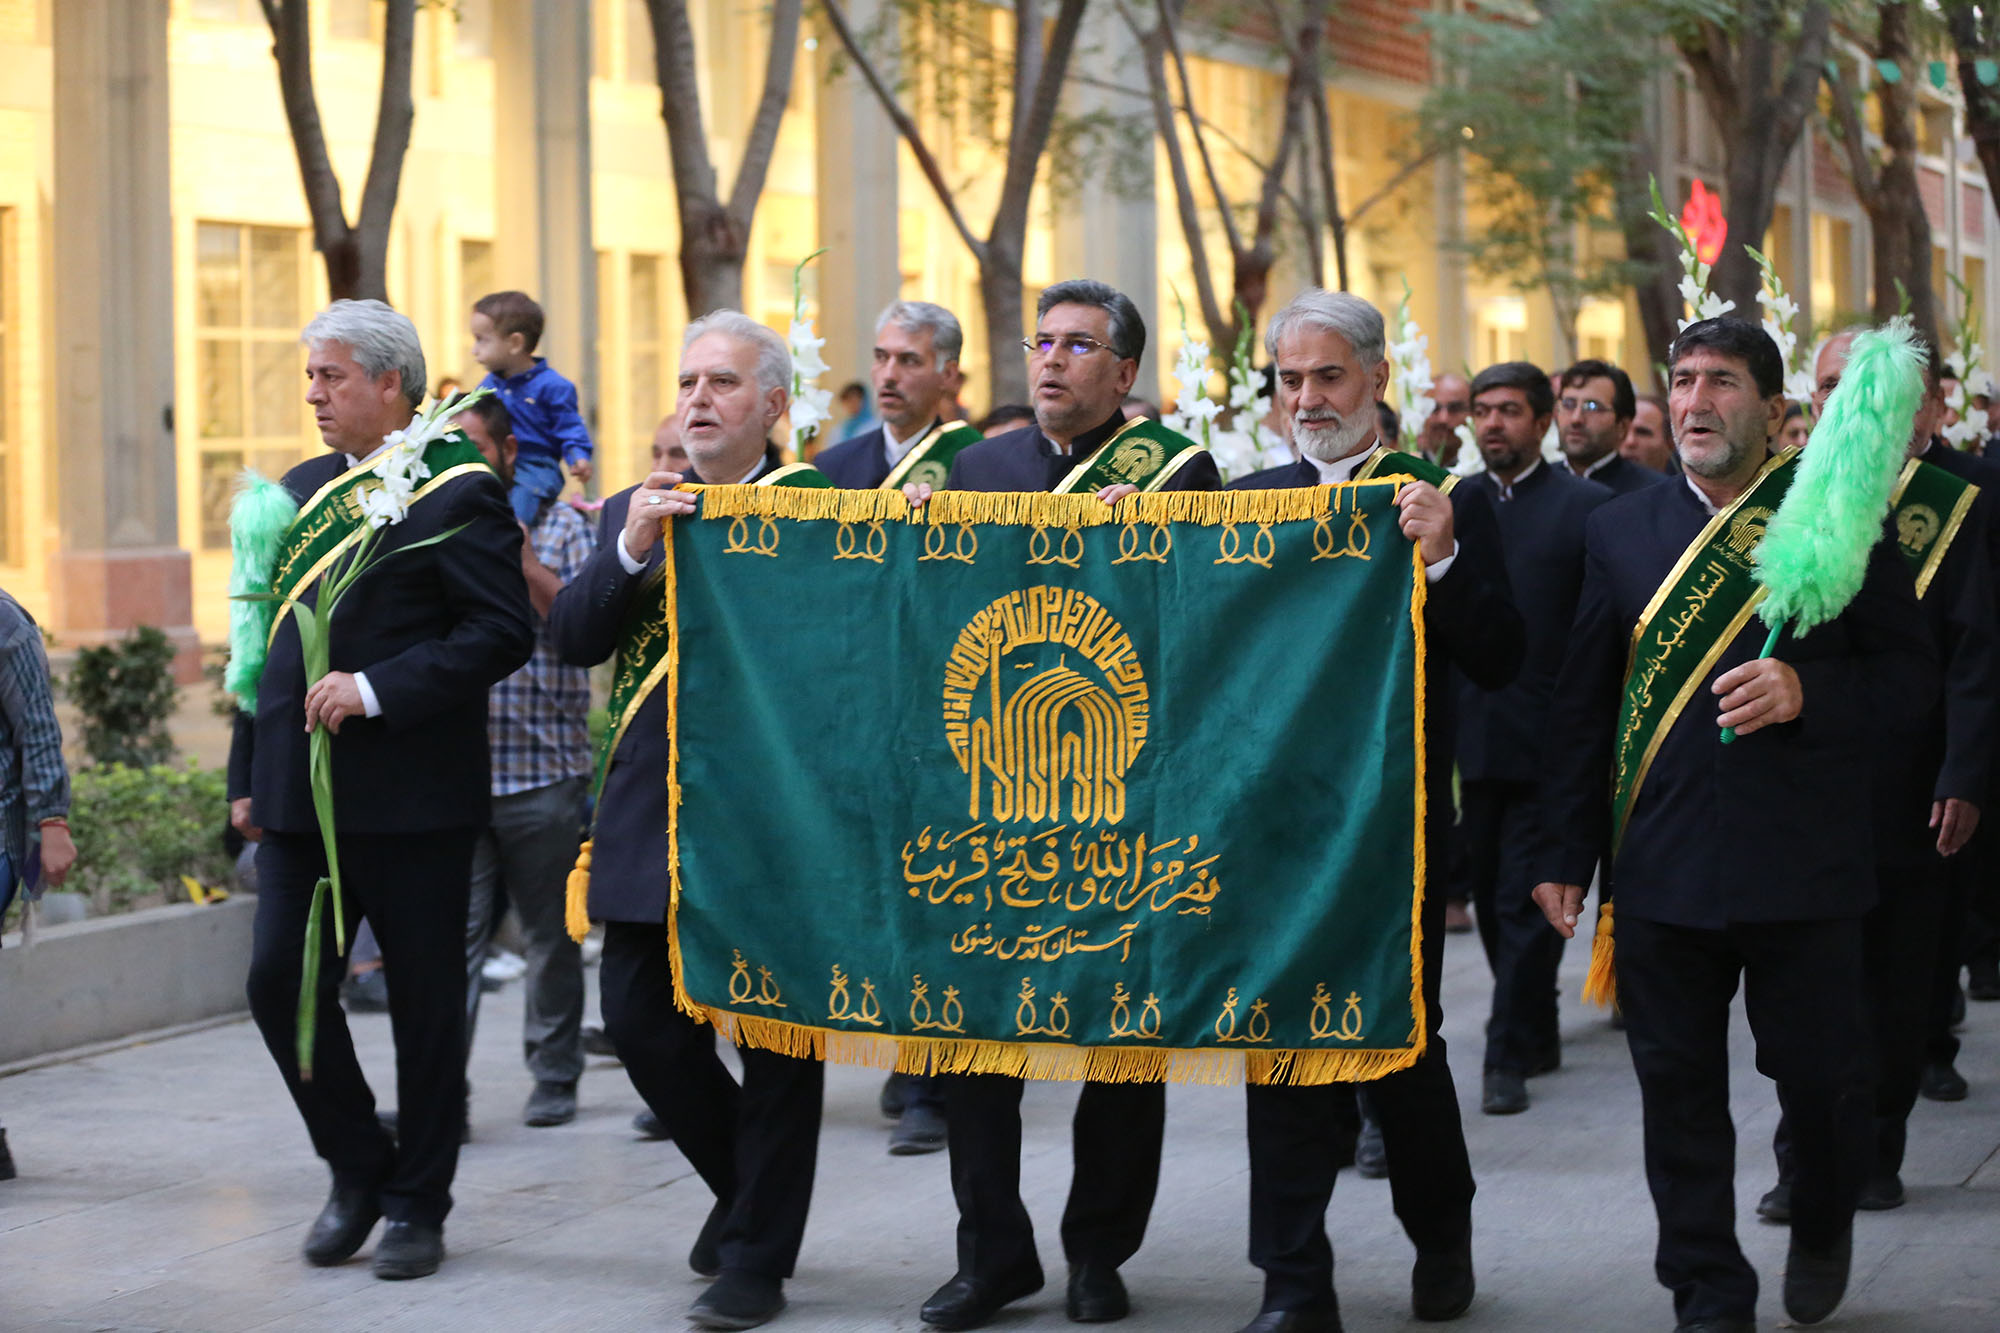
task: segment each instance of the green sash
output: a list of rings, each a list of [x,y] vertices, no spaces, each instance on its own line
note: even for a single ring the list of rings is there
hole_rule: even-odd
[[[1942,468],[1913,458],[1906,464],[1890,501],[1899,548],[1914,575],[1919,600],[1925,595],[1980,488]]]
[[[1449,494],[1462,478],[1432,461],[1394,451],[1379,444],[1354,474],[1352,479],[1356,481],[1404,473],[1435,486],[1442,493]]]
[[[1198,443],[1145,417],[1137,417],[1123,425],[1054,488],[1053,494],[1093,493],[1108,486],[1128,484],[1137,486],[1141,492],[1155,492],[1205,449]]]
[[[599,792],[610,758],[642,704],[666,673],[670,640],[665,604],[664,564],[648,572],[621,629],[620,647],[607,703],[609,722],[596,753],[592,791]],[[756,486],[831,488],[832,482],[810,464],[794,463],[778,467],[751,483]],[[705,488],[699,484],[685,484],[678,489],[699,491]]]
[[[1754,552],[1793,478],[1798,450],[1793,447],[1768,460],[1741,497],[1710,520],[1680,558],[1642,614],[1634,630],[1614,747],[1613,835],[1615,847],[1658,747],[1721,655],[1742,630],[1767,593],[1753,578]]]
[[[285,535],[270,586],[283,599],[266,641],[273,641],[292,604],[319,576],[370,530],[359,500],[365,485],[379,480],[380,467],[389,460],[388,450],[371,463],[346,468],[305,502]],[[491,468],[465,434],[455,431],[430,443],[423,456],[431,474],[413,494],[411,508],[459,477]]]
[[[934,489],[942,489],[957,454],[965,447],[984,438],[977,430],[962,422],[944,422],[936,425],[912,446],[881,484],[881,489],[898,489],[907,484],[928,484]]]

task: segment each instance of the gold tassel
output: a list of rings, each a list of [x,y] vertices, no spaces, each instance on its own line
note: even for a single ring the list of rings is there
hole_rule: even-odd
[[[1613,953],[1613,908],[1611,903],[1606,902],[1601,905],[1592,946],[1590,962],[1582,994],[1583,1001],[1604,1007],[1616,1004],[1616,982]]]
[[[581,943],[589,931],[591,924],[588,912],[588,893],[592,855],[593,839],[582,842],[576,862],[567,879],[565,910],[566,931],[574,941]]]

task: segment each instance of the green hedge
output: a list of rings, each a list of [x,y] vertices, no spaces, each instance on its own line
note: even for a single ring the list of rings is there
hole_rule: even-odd
[[[204,770],[192,759],[185,766],[157,765],[138,769],[114,763],[73,773],[70,824],[80,854],[64,888],[89,895],[94,916],[189,899],[180,877],[189,874],[208,887],[233,884],[233,866],[220,841],[228,810],[225,773],[220,769]]]

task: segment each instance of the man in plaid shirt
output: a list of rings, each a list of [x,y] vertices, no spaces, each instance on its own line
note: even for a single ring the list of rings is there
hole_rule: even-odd
[[[492,687],[489,694],[492,818],[475,847],[467,935],[467,1060],[481,993],[481,975],[502,892],[519,916],[526,942],[524,1054],[534,1085],[522,1116],[528,1126],[554,1126],[574,1119],[583,1057],[581,1033],[584,993],[580,947],[567,936],[564,917],[565,882],[580,845],[583,805],[592,764],[587,725],[590,690],[587,670],[562,665],[547,642],[545,616],[556,594],[582,567],[596,546],[591,524],[561,499],[543,499],[532,523],[524,525],[523,567],[537,618],[536,649],[527,664]],[[506,481],[517,446],[506,408],[494,397],[475,402],[456,422]]]

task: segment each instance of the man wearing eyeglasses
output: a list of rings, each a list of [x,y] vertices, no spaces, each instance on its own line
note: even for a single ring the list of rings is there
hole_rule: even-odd
[[[1614,494],[1624,494],[1664,480],[1664,474],[1623,457],[1620,450],[1638,409],[1633,387],[1627,372],[1602,360],[1588,359],[1575,362],[1560,377],[1560,396],[1556,404],[1562,453],[1572,474],[1608,487]]]
[[[1563,944],[1532,899],[1537,849],[1541,737],[1584,575],[1584,522],[1596,507],[1614,497],[1605,486],[1576,476],[1572,424],[1582,420],[1594,450],[1603,431],[1618,439],[1600,399],[1578,401],[1577,366],[1564,374],[1561,404],[1554,402],[1548,375],[1531,363],[1509,362],[1485,368],[1471,382],[1471,421],[1486,470],[1462,483],[1486,492],[1498,521],[1502,566],[1525,631],[1525,653],[1517,676],[1499,689],[1482,688],[1460,671],[1453,671],[1461,816],[1456,832],[1467,894],[1475,905],[1478,930],[1494,981],[1483,1068],[1481,1110],[1488,1115],[1516,1114],[1528,1108],[1527,1079],[1561,1064],[1555,980]],[[1540,448],[1553,408],[1559,412],[1570,466],[1544,464]],[[1584,384],[1613,389],[1611,374],[1589,374]],[[1583,362],[1580,368],[1612,370],[1601,362]]]
[[[945,489],[1009,492],[1094,493],[1109,504],[1136,490],[1210,490],[1220,488],[1219,471],[1206,449],[1142,416],[1127,420],[1121,407],[1134,383],[1145,342],[1145,326],[1131,299],[1106,284],[1081,278],[1052,285],[1038,299],[1036,334],[1026,341],[1035,424],[971,443],[956,455]],[[936,1078],[944,1094],[952,1188],[959,1209],[957,1271],[921,1308],[921,1319],[935,1329],[970,1329],[984,1324],[1005,1305],[1040,1290],[1044,1280],[1030,1219],[1019,1195],[1022,1079],[998,1074],[953,1074]],[[1118,1268],[1139,1249],[1158,1185],[1165,1114],[1163,1083],[1084,1083],[1073,1123],[1074,1176],[1060,1231],[1069,1271],[1065,1310],[1074,1322],[1105,1322],[1124,1318],[1130,1305]],[[930,486],[908,486],[904,491],[917,505],[928,501]]]

